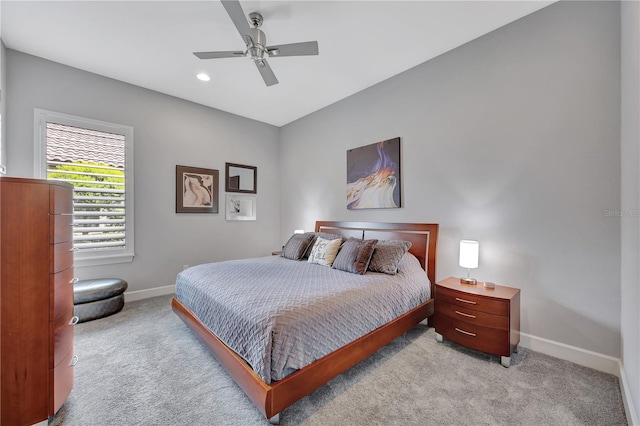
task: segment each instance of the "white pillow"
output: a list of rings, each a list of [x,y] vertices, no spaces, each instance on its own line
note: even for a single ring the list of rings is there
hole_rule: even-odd
[[[328,240],[320,237],[319,236],[314,244],[308,260],[309,263],[314,263],[326,266],[332,266],[338,252],[342,243],[342,239],[340,238],[332,240]]]

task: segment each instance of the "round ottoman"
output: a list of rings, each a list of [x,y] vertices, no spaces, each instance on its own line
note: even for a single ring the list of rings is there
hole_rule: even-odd
[[[118,312],[124,307],[124,293],[128,286],[127,282],[118,278],[101,278],[99,279],[80,280],[74,284],[74,315],[79,318],[78,322],[84,322],[108,316]]]

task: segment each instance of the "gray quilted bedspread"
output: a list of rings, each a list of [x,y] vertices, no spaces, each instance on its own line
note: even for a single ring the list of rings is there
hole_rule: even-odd
[[[267,384],[280,379],[377,328],[429,299],[430,289],[428,278],[413,255],[407,253],[400,263],[398,274],[394,276],[369,272],[364,275],[358,275],[303,261],[296,261],[276,256],[219,262],[192,267],[178,274],[176,282],[176,297],[205,325],[229,347],[242,357]]]

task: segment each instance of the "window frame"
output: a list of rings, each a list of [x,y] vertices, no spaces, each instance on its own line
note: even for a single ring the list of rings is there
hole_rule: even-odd
[[[47,134],[46,123],[49,122],[103,132],[120,134],[125,136],[125,220],[126,227],[125,234],[125,247],[118,249],[107,249],[103,253],[91,252],[76,252],[74,258],[74,266],[79,267],[94,266],[132,262],[135,255],[134,243],[134,140],[133,127],[86,118],[42,109],[34,108],[34,177],[47,180],[47,163],[46,154]]]

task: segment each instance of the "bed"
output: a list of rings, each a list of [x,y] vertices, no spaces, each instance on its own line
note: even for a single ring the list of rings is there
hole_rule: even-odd
[[[179,273],[176,283],[176,293],[171,301],[173,310],[208,348],[247,395],[271,423],[278,423],[280,412],[387,344],[433,314],[436,251],[438,224],[351,222],[318,221],[315,227],[315,235],[329,239],[339,237],[352,243],[389,240],[409,242],[408,255],[402,256],[397,274],[392,277],[380,272],[370,272],[360,275],[311,264],[305,259],[299,260],[271,257],[221,262],[199,266]],[[285,328],[287,321],[303,330],[320,329],[326,334],[341,329],[345,332],[328,343],[310,331],[302,334],[301,350],[291,342],[297,335]],[[286,291],[263,286],[274,268],[282,275]],[[382,300],[374,318],[349,303],[373,306],[378,296]],[[237,291],[230,281],[250,282],[255,295],[243,295],[247,290]],[[411,286],[421,287],[419,295],[397,296],[377,291],[408,291]],[[206,296],[205,289],[211,286],[225,286],[221,296]],[[400,306],[386,309],[390,299],[406,300]],[[254,319],[253,305],[265,305],[258,318]],[[404,280],[401,285],[393,286],[385,284],[388,279]],[[336,284],[347,289],[345,294],[334,295]],[[346,293],[361,293],[352,303]],[[312,299],[299,301],[300,296],[312,294]],[[311,317],[298,315],[300,311],[311,312]],[[263,348],[256,355],[253,346]],[[237,322],[225,326],[227,320]]]

